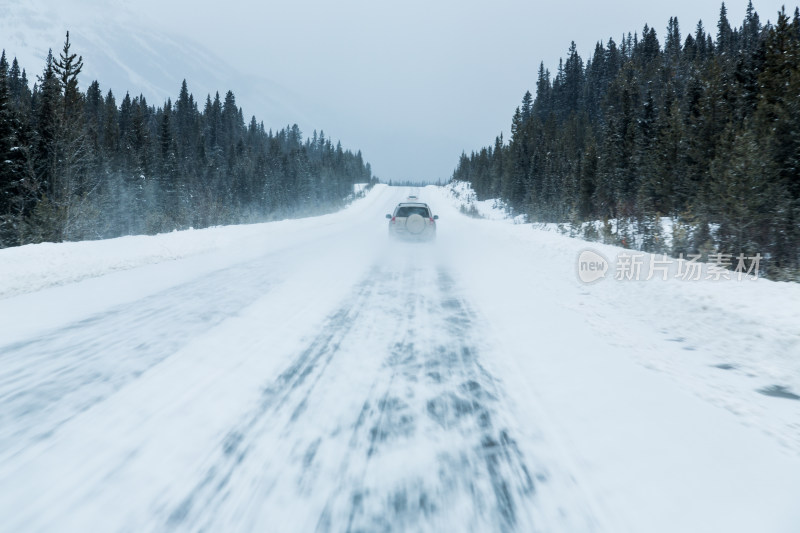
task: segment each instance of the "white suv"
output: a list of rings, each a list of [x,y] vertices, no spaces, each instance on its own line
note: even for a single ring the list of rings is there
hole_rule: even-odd
[[[389,236],[400,239],[413,240],[425,240],[430,241],[435,239],[436,235],[436,220],[438,220],[438,215],[433,215],[428,205],[421,202],[404,202],[397,205],[393,214],[387,214],[386,217],[389,221]]]

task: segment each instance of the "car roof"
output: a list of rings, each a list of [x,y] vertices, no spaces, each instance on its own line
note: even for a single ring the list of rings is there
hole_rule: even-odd
[[[401,206],[420,206],[429,207],[428,204],[421,202],[400,202],[399,204],[398,202],[398,207]]]

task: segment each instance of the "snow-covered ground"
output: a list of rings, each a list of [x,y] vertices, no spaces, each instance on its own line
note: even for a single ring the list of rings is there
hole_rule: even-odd
[[[458,208],[461,213],[480,218],[492,220],[503,220],[511,218],[504,202],[498,199],[478,200],[476,194],[472,189],[469,183],[462,181],[451,181],[444,188],[453,205]],[[524,222],[524,217],[519,217],[514,220],[515,224]]]
[[[579,224],[541,222],[533,223],[533,227],[538,230],[555,232],[587,240],[593,242],[618,243],[622,240],[626,240],[627,248],[639,250],[644,248],[645,233],[638,228],[635,220],[619,220],[615,218],[604,220],[585,221]],[[493,220],[509,220],[515,224],[523,224],[527,222],[527,217],[524,213],[512,217],[511,211],[505,202],[500,199],[477,200],[477,195],[468,182],[453,180],[445,186],[448,196],[461,213],[478,218]],[[690,240],[694,229],[687,225],[676,227],[672,217],[660,217],[649,222],[660,231],[649,230],[651,240],[658,242],[658,247],[669,254],[672,248],[674,230],[682,231],[684,239]],[[719,226],[712,224],[710,229],[713,236]]]
[[[608,278],[586,285],[577,278],[578,254],[588,247],[612,260],[623,251],[510,222],[464,217],[449,190],[376,187],[344,211],[317,218],[93,242],[36,245],[0,252],[0,531],[386,531],[797,531],[800,526],[800,402],[792,396],[800,393],[800,286],[766,281],[616,280],[613,260]],[[434,245],[388,243],[384,215],[411,192],[433,206],[440,234]]]

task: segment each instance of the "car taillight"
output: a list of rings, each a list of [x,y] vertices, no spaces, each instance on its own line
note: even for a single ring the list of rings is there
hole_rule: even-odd
[[[392,217],[391,219],[391,223],[394,224],[395,222],[395,218],[397,217]]]
[[[435,223],[434,219],[433,218],[429,218],[429,219],[431,223]]]

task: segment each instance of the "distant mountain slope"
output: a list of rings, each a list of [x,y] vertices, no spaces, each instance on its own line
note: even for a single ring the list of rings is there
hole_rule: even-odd
[[[247,116],[255,115],[270,126],[282,127],[287,124],[312,122],[298,103],[301,99],[274,82],[262,77],[238,71],[203,46],[172,35],[146,14],[135,11],[131,4],[119,1],[73,0],[66,2],[51,2],[44,0],[0,0],[0,48],[5,49],[9,60],[16,56],[32,84],[41,72],[49,47],[56,53],[62,46],[66,31],[70,31],[74,52],[83,56],[85,65],[80,84],[85,88],[93,80],[98,80],[104,93],[110,88],[119,98],[129,91],[134,95],[142,93],[151,104],[162,104],[168,96],[174,100],[179,92],[181,81],[186,78],[191,92],[202,102],[207,94],[232,90]]]

